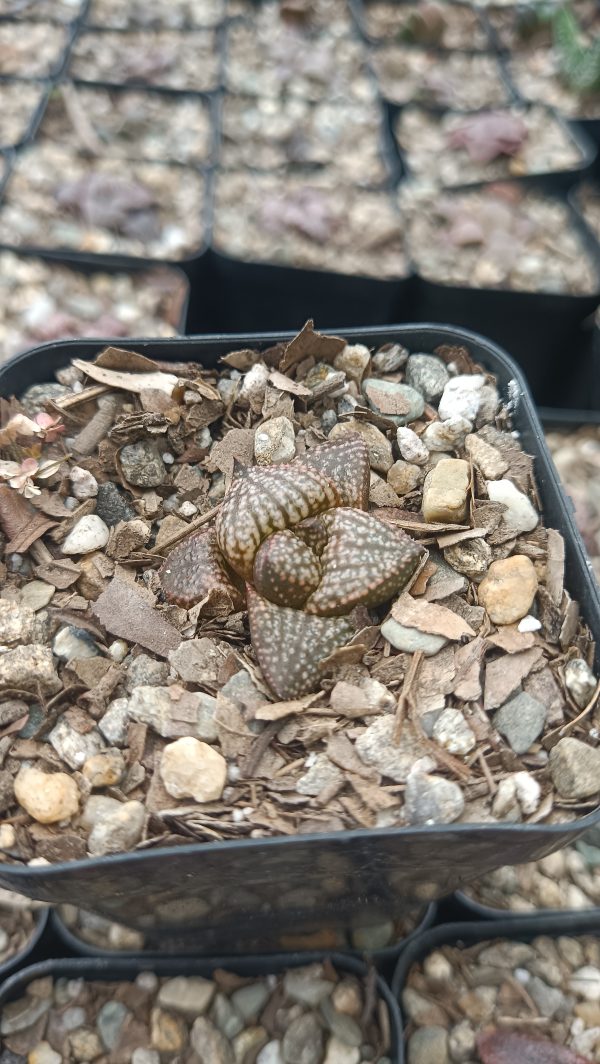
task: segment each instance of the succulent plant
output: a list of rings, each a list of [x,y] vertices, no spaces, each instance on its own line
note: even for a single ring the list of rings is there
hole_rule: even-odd
[[[166,599],[188,608],[210,595],[228,595],[232,609],[240,609],[247,602],[251,639],[264,676],[279,699],[298,698],[318,687],[323,661],[352,638],[355,628],[349,617],[355,607],[373,607],[383,604],[405,585],[416,568],[423,550],[406,534],[368,512],[369,462],[367,447],[359,435],[348,435],[345,439],[324,443],[288,464],[237,468],[214,524],[190,537],[172,551],[159,572]]]
[[[585,43],[580,25],[572,11],[567,7],[562,7],[556,12],[553,23],[554,43],[559,56],[561,72],[568,86],[574,91],[584,95],[600,92],[600,39],[596,38],[589,44]]]

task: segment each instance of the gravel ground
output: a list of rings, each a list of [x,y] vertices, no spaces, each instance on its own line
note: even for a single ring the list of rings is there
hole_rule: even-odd
[[[411,102],[418,102],[444,108],[452,108],[460,110],[473,110],[483,107],[495,107],[507,104],[510,100],[509,91],[503,79],[500,66],[495,56],[464,53],[441,54],[436,51],[410,46],[388,45],[372,52],[372,63],[378,79],[381,93],[391,102],[401,105]]]
[[[555,431],[547,431],[546,436],[553,458],[566,490],[575,503],[575,517],[593,566],[597,578],[600,583],[600,426],[585,426],[575,432]]]
[[[68,40],[68,31],[62,26],[49,23],[25,22],[7,22],[0,25],[0,76],[45,77],[57,72],[61,65]]]
[[[9,148],[19,143],[29,132],[35,113],[43,98],[45,91],[44,86],[13,80],[0,83],[0,147]]]
[[[169,0],[129,0],[126,4],[121,0],[92,0],[86,19],[88,25],[110,29],[184,29],[194,27],[206,27],[217,25],[225,15],[225,0],[179,0],[175,4]]]
[[[489,48],[489,38],[482,20],[476,11],[466,5],[430,5],[423,14],[424,5],[416,2],[392,3],[387,0],[365,0],[360,7],[361,20],[365,33],[372,39],[378,41],[404,41],[419,44],[429,44],[448,49],[470,49],[485,50]]]
[[[519,53],[507,60],[507,70],[518,91],[525,99],[554,107],[563,115],[573,118],[600,118],[600,92],[582,96],[564,84],[559,75],[559,61],[557,53],[551,49],[540,49],[529,52]]]
[[[184,34],[166,29],[149,31],[115,32],[110,30],[84,33],[79,37],[74,46],[68,72],[75,79],[113,84],[133,84],[192,91],[207,91],[217,87],[219,79],[219,54],[214,32],[210,30],[191,30]]]

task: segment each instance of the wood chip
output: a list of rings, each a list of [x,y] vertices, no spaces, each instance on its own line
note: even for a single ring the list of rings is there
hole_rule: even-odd
[[[393,605],[391,611],[393,618],[403,625],[415,628],[423,633],[439,635],[451,640],[458,640],[466,636],[474,636],[475,633],[468,623],[451,610],[436,603],[432,603],[419,599],[414,599],[410,594],[403,594]]]
[[[485,675],[484,700],[484,707],[486,711],[500,707],[519,689],[523,681],[536,665],[540,663],[543,657],[543,651],[541,647],[533,647],[527,650],[509,655],[504,655],[486,664]]]
[[[92,611],[107,631],[114,635],[140,645],[164,658],[181,643],[182,639],[180,632],[166,620],[163,614],[148,604],[147,600],[138,588],[117,571],[107,588],[92,606]]]

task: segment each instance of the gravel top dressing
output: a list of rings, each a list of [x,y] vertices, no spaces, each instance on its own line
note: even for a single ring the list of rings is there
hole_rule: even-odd
[[[191,30],[183,34],[169,30],[126,32],[86,32],[79,37],[74,46],[68,72],[71,77],[84,81],[96,81],[115,84],[137,84],[181,90],[207,91],[218,87],[219,73],[219,51],[215,34],[212,30]]]
[[[401,204],[407,218],[407,238],[410,254],[419,272],[430,281],[479,288],[502,288],[518,291],[581,295],[597,292],[600,287],[598,267],[566,205],[559,200],[510,184],[489,186],[465,192],[447,192],[443,195],[430,186],[407,184],[400,191]]]
[[[408,1022],[408,1061],[412,1064],[428,1064],[451,1060],[474,1064],[595,1064],[600,1046],[600,941],[596,936],[540,936],[529,943],[492,938],[467,948],[443,945],[411,967],[402,996],[402,1007]]]
[[[220,22],[225,13],[225,0],[177,0],[177,4],[169,0],[130,0],[125,4],[120,0],[91,0],[87,16],[87,23],[97,27],[123,30],[133,28],[154,29],[158,28],[187,30],[192,27],[213,26]]]
[[[417,102],[445,108],[464,110],[503,106],[510,102],[509,90],[503,80],[500,66],[495,56],[456,52],[447,54],[414,46],[388,45],[372,52],[371,59],[382,95],[392,102],[400,105]]]
[[[600,91],[581,94],[564,82],[560,75],[560,58],[554,49],[540,49],[515,55],[507,60],[508,72],[522,98],[554,107],[562,114],[569,117],[587,119],[600,117]]]
[[[0,82],[0,146],[9,147],[19,143],[28,133],[33,119],[34,114],[41,103],[45,90],[42,85],[31,84],[15,81]]]
[[[361,14],[366,32],[373,40],[402,42],[435,46],[447,49],[489,49],[489,40],[484,25],[477,11],[467,5],[443,5],[408,2],[400,4],[392,3],[387,0],[364,0]]]
[[[29,983],[22,997],[4,1006],[0,1026],[3,1042],[13,1060],[27,1059],[38,1064],[58,1064],[62,1061],[109,1061],[115,1064],[157,1064],[161,1061],[203,1062],[214,1064],[254,1061],[258,1064],[378,1064],[390,1064],[391,1035],[388,1009],[373,979],[338,973],[329,961],[258,978],[242,977],[217,968],[211,979],[195,975],[166,978],[144,971],[130,981],[93,982],[82,978],[38,978]]]
[[[0,850],[5,861],[66,860],[159,845],[374,827],[472,822],[566,822],[597,805],[600,766],[595,709],[599,688],[590,669],[593,645],[563,582],[564,544],[560,533],[542,526],[532,459],[522,452],[492,378],[477,369],[465,348],[445,346],[433,357],[388,344],[378,351],[315,333],[308,322],[299,336],[260,355],[244,350],[225,355],[220,372],[192,364],[165,365],[110,347],[93,363],[78,360],[3,407],[0,515],[5,560],[0,615],[0,808],[3,818]]]
[[[0,888],[0,967],[26,948],[36,929],[37,915],[40,909],[40,905],[21,895]]]
[[[44,23],[5,22],[0,25],[0,76],[13,75],[23,77],[46,77],[53,73],[60,66],[62,56],[68,41],[68,30],[63,26]]]
[[[539,909],[563,910],[568,909],[584,910],[600,906],[600,847],[582,839],[575,846],[562,849],[536,862],[524,865],[502,867],[474,882],[466,884],[462,889],[469,898],[491,908],[517,913],[534,913]],[[597,843],[598,839],[597,832],[594,837]]]

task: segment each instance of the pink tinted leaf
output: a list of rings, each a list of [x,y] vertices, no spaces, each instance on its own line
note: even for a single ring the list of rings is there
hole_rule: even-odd
[[[449,147],[456,149],[461,148],[466,150],[471,160],[476,163],[486,164],[503,155],[512,156],[518,152],[527,138],[528,132],[526,125],[519,117],[506,112],[481,112],[468,118],[452,131],[448,138]]]
[[[480,1034],[477,1040],[477,1047],[482,1064],[594,1064],[591,1060],[576,1053],[567,1047],[558,1045],[546,1040],[541,1040],[528,1034],[509,1030],[489,1030]]]

